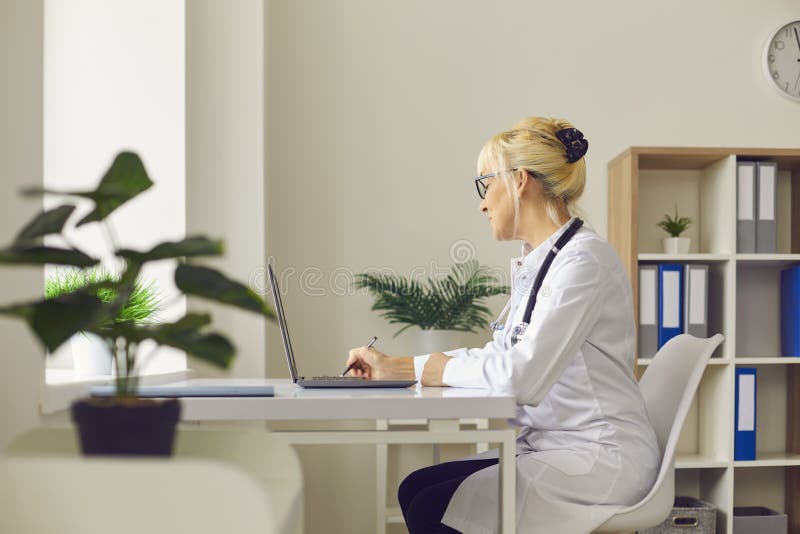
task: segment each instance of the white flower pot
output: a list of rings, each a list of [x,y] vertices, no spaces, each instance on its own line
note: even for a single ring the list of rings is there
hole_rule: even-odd
[[[419,330],[415,332],[416,338],[416,349],[415,354],[420,355],[446,351],[463,347],[463,332],[450,330]]]
[[[79,332],[72,337],[69,342],[72,353],[74,374],[78,376],[108,376],[112,375],[112,359],[110,351],[105,341],[95,334]]]
[[[685,254],[689,252],[691,238],[685,237],[670,237],[663,239],[663,248],[665,254]]]

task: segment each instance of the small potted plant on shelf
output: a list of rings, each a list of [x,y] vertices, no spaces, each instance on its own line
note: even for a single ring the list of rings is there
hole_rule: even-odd
[[[104,268],[93,267],[86,269],[71,268],[64,270],[58,270],[45,281],[45,299],[53,299],[89,287],[97,287],[94,294],[107,305],[111,305],[117,297],[116,293],[112,288],[98,287],[103,282],[119,282],[121,276]],[[111,352],[107,339],[102,338],[90,332],[81,331],[70,338],[68,345],[72,354],[73,372],[79,376],[104,376],[111,375],[113,371]],[[137,279],[132,293],[128,300],[119,310],[117,314],[111,321],[116,323],[153,324],[162,305],[161,296],[154,281],[145,283]]]
[[[664,253],[669,254],[677,254],[688,253],[690,248],[690,238],[686,237],[680,237],[683,232],[692,224],[692,219],[688,217],[678,216],[677,205],[675,205],[675,216],[671,217],[669,214],[665,214],[662,220],[656,224],[657,226],[667,232],[671,236],[663,239],[663,245]]]
[[[380,310],[382,316],[392,323],[405,324],[394,334],[394,338],[410,327],[418,327],[416,348],[420,354],[460,347],[460,332],[473,332],[488,324],[490,317],[489,310],[481,302],[487,297],[509,293],[509,288],[503,284],[475,259],[453,265],[449,274],[439,279],[428,278],[426,285],[413,278],[405,278],[397,275],[365,272],[356,276],[355,288],[366,290],[376,298],[371,310]]]
[[[274,312],[253,290],[214,269],[194,263],[194,258],[222,255],[223,242],[203,236],[192,236],[178,241],[165,241],[143,252],[122,247],[112,241],[112,253],[124,266],[119,275],[108,278],[101,277],[73,291],[46,299],[22,302],[0,307],[0,313],[25,320],[45,348],[52,353],[78,332],[89,332],[105,340],[116,365],[115,396],[109,399],[86,398],[72,404],[72,416],[77,425],[82,449],[85,454],[171,454],[175,425],[179,418],[180,404],[175,400],[145,400],[136,397],[140,361],[139,346],[146,340],[183,350],[187,354],[223,368],[229,367],[235,353],[234,345],[223,334],[207,331],[212,319],[208,313],[188,313],[178,321],[153,324],[119,319],[135,294],[140,273],[148,262],[170,259],[178,259],[174,275],[175,286],[184,294],[196,296],[245,309],[274,320]],[[66,248],[44,245],[40,241],[44,236],[61,234],[76,206],[65,201],[62,205],[42,212],[22,228],[10,245],[0,249],[0,264],[63,265],[81,269],[95,266],[100,262],[71,244]],[[139,156],[131,152],[120,152],[94,191],[52,191],[36,188],[22,192],[27,195],[54,194],[68,198],[83,197],[93,201],[93,209],[76,223],[76,227],[94,223],[109,225],[108,215],[153,185]],[[115,235],[107,227],[109,237]]]

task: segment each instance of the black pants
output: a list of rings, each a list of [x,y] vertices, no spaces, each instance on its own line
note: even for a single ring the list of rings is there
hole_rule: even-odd
[[[463,480],[473,473],[498,463],[498,459],[487,459],[485,460],[471,460],[448,462],[417,470],[404,479],[398,490],[398,498],[406,524],[410,534],[421,534],[456,533],[459,532],[441,523],[445,511],[454,493]]]

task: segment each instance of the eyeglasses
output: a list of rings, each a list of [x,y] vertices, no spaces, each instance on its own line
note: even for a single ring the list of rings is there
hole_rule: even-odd
[[[509,170],[504,171],[499,171],[480,175],[475,178],[475,182],[476,188],[480,198],[485,200],[485,195],[488,188],[487,179],[499,176],[502,172],[508,172]],[[514,171],[517,169],[510,169],[510,171]]]
[[[485,199],[486,192],[488,188],[487,179],[496,177],[505,172],[513,172],[519,170],[518,168],[504,170],[480,175],[475,178],[475,184],[480,198]],[[525,172],[533,178],[538,179],[542,177],[540,174],[532,171],[525,170]]]
[[[487,180],[490,178],[496,177],[505,172],[513,172],[519,170],[519,168],[513,168],[477,176],[475,179],[476,188],[481,199],[484,199],[488,187]],[[539,179],[543,177],[539,173],[523,169],[530,176],[535,179]]]

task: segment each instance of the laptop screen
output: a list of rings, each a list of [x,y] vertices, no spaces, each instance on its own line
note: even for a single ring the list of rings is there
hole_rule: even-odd
[[[293,382],[297,382],[299,373],[298,372],[296,366],[285,317],[280,295],[280,291],[273,270],[272,265],[268,263],[268,275],[282,337],[284,348],[291,377]]]

